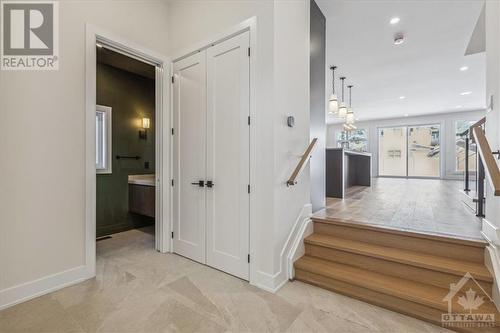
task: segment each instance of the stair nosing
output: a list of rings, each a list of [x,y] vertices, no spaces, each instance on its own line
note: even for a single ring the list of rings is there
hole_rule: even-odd
[[[328,217],[312,216],[311,220],[316,223],[330,224],[361,229],[366,229],[386,233],[395,234],[401,236],[411,237],[439,241],[466,246],[480,248],[484,248],[488,245],[487,241],[473,238],[465,238],[453,235],[419,232],[415,230],[407,229],[395,228],[388,226],[353,220]]]
[[[401,259],[389,256],[372,253],[361,250],[357,250],[335,245],[332,244],[310,239],[313,234],[304,239],[305,243],[334,249],[355,254],[376,258],[408,265],[412,266],[455,275],[459,277],[463,276],[466,272],[450,269],[415,261]],[[367,244],[374,247],[393,249],[405,252],[414,253],[431,257],[440,258],[444,258],[450,260],[454,259],[432,255],[410,250],[402,249],[364,242],[353,240],[348,241],[359,243]],[[493,279],[491,275],[486,276],[481,274],[476,275],[475,271],[472,275],[478,280],[490,283],[493,283]],[[325,234],[320,234],[325,237],[343,240],[337,237]],[[470,264],[476,264],[473,262],[468,261]]]
[[[306,255],[296,261],[294,265],[295,269],[301,270],[326,277],[335,280],[342,281],[349,284],[378,292],[384,294],[389,295],[434,308],[435,309],[447,311],[447,305],[442,302],[437,302],[434,300],[423,297],[414,296],[407,293],[400,292],[394,289],[388,289],[384,287],[375,286],[365,283],[354,283],[352,280],[346,279],[340,276],[333,276],[320,270],[311,270],[299,267],[303,265],[300,260],[304,260],[307,264],[310,260],[318,262],[330,262],[327,260]],[[437,290],[442,290],[446,295],[447,289],[429,285],[392,276],[355,267],[345,264],[339,263],[335,263],[336,265],[341,266],[348,267],[351,269],[365,271],[372,275],[385,276],[395,280],[405,281],[415,285],[419,285],[424,288],[431,288]]]

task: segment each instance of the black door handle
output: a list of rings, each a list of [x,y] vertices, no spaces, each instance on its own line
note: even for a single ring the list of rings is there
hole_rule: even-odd
[[[211,188],[215,185],[214,184],[213,182],[209,180],[209,181],[206,182],[206,186],[209,188]]]
[[[190,183],[193,185],[198,185],[200,187],[204,187],[205,185],[203,180],[199,180],[201,181]],[[207,185],[208,187],[208,183],[207,181]]]

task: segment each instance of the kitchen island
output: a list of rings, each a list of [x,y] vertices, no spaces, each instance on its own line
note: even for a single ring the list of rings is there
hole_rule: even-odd
[[[345,198],[346,190],[348,187],[355,186],[371,186],[372,168],[372,157],[371,153],[353,151],[342,148],[326,148],[326,196],[336,198]]]

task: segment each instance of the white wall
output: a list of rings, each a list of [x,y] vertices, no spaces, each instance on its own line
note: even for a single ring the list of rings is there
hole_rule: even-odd
[[[377,135],[379,127],[397,126],[404,125],[415,125],[438,124],[441,126],[441,162],[440,171],[442,178],[453,179],[461,179],[461,176],[455,172],[455,120],[471,120],[476,121],[485,116],[485,111],[471,111],[469,112],[457,112],[433,115],[375,120],[363,122],[357,122],[356,126],[360,129],[366,128],[368,130],[369,142],[369,150],[372,154],[372,171],[374,176],[378,176],[378,139]],[[340,131],[342,127],[340,124],[333,124],[328,126],[327,141],[327,147],[336,147],[336,133]]]
[[[296,186],[286,187],[286,181],[291,174],[308,145],[310,140],[309,132],[310,128],[309,96],[310,92],[310,49],[309,0],[276,0],[275,11],[275,28],[274,81],[275,103],[274,107],[275,119],[274,131],[275,135],[275,173],[274,177],[275,227],[274,250],[275,262],[280,262],[280,253],[293,224],[300,214],[304,205],[310,204],[310,173],[309,169],[304,170]],[[274,272],[277,276],[277,281],[282,281],[286,279],[286,273],[283,265],[275,264]],[[295,118],[295,127],[291,128],[287,126],[285,118],[292,114]]]
[[[303,206],[309,203],[309,170],[303,173],[296,187],[287,188],[285,182],[309,142],[309,0],[195,1],[66,1],[60,2],[60,70],[53,72],[0,72],[0,185],[0,306],[6,290],[10,293],[19,285],[33,282],[81,267],[85,262],[85,25],[90,23],[140,45],[168,56],[174,56],[196,43],[203,41],[253,16],[257,17],[257,49],[252,52],[257,57],[256,98],[258,114],[254,121],[257,177],[251,180],[253,188],[256,238],[259,242],[252,260],[260,274],[254,283],[271,290],[286,278],[280,259],[280,251],[291,228]],[[285,117],[290,114],[296,116],[296,127],[292,129],[285,126]],[[65,281],[56,278],[53,287]],[[78,276],[68,275],[66,282]]]
[[[499,43],[500,39],[500,4],[495,1],[486,1],[486,59],[487,73],[486,94],[485,99],[489,101],[490,96],[494,96],[494,100],[493,109],[485,115],[487,119],[486,126],[486,135],[492,150],[498,150],[500,146],[500,55]],[[486,188],[485,223],[483,223],[483,231],[491,241],[500,246],[500,197],[494,197],[490,184],[486,182]]]
[[[161,1],[82,1],[60,1],[60,62],[59,71],[14,72],[0,71],[0,175],[0,297],[5,289],[84,265],[85,207],[85,57],[85,24],[89,22],[148,48],[167,55],[167,6]]]
[[[286,238],[302,207],[310,202],[309,193],[309,170],[304,172],[297,187],[287,188],[285,183],[298,159],[308,145],[309,137],[309,0],[280,0],[226,1],[222,0],[192,1],[172,1],[169,7],[171,19],[169,23],[171,54],[178,55],[190,51],[190,47],[222,33],[231,27],[253,16],[257,17],[257,50],[251,51],[257,58],[256,96],[257,114],[252,123],[256,131],[255,140],[257,177],[251,180],[255,204],[251,211],[256,215],[253,221],[258,225],[253,225],[259,242],[252,261],[258,271],[257,275],[251,276],[251,282],[267,289],[274,289],[285,274],[284,268],[280,271],[280,253]],[[295,115],[296,125],[292,130],[285,125],[287,115]]]

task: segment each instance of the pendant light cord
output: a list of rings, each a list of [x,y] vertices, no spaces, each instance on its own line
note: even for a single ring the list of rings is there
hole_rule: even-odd
[[[352,108],[352,89],[353,85],[350,85],[348,86],[349,90],[349,107]]]
[[[342,100],[343,104],[345,102],[344,95],[344,80],[346,79],[345,77],[341,77],[340,79],[342,82]]]
[[[332,94],[335,95],[335,69],[338,67],[334,66],[331,66],[330,68],[332,71]]]

